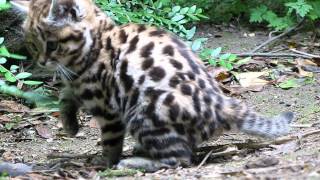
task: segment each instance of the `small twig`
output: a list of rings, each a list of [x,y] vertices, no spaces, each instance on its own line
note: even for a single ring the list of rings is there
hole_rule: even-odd
[[[77,159],[92,158],[98,155],[96,154],[76,154],[60,153],[51,153],[47,155],[47,158],[50,159],[64,158],[73,159]]]
[[[239,151],[237,147],[235,146],[230,146],[228,147],[227,148],[227,149],[221,152],[212,153],[216,150],[215,149],[211,149],[210,152],[208,152],[201,162],[197,167],[196,169],[198,169],[204,165],[210,156],[211,157],[213,158],[216,157],[228,156],[238,154],[242,151]]]
[[[218,149],[225,148],[231,145],[231,146],[235,146],[239,149],[258,149],[263,148],[270,147],[270,145],[280,145],[286,143],[290,141],[298,140],[302,138],[305,138],[312,135],[319,134],[320,134],[320,130],[315,130],[299,135],[294,135],[282,137],[272,140],[261,142],[251,142],[253,141],[239,143],[235,143],[223,145],[210,146],[202,147],[198,149],[198,152],[208,152],[212,150],[213,149]]]
[[[300,21],[297,25],[294,25],[296,26],[290,28],[282,33],[276,36],[270,38],[266,41],[255,48],[251,51],[249,52],[252,53],[256,52],[265,46],[278,39],[289,34],[290,33],[297,30],[303,22],[305,20]]]
[[[212,149],[211,151],[207,153],[207,154],[201,162],[197,167],[196,169],[198,169],[203,166],[209,157],[210,157],[214,150]]]
[[[274,58],[279,57],[288,57],[303,58],[310,59],[314,58],[314,57],[306,55],[294,53],[242,53],[238,54],[234,53],[239,57],[247,57],[251,56],[252,57],[256,56],[263,57],[270,57]]]
[[[320,59],[320,56],[308,53],[304,52],[294,49],[288,49],[291,51],[295,53],[307,56],[318,59]]]

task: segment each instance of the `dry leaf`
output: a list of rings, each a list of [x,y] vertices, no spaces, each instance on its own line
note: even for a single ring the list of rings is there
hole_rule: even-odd
[[[220,82],[225,80],[229,78],[230,76],[230,74],[226,68],[220,67],[209,67],[207,70],[208,73],[218,81]]]
[[[11,122],[11,118],[10,118],[6,115],[0,115],[0,123],[2,123]]]
[[[243,73],[240,73],[235,75],[235,76],[239,82],[242,87],[246,87],[247,88],[252,87],[263,86],[269,83],[269,81],[259,78],[260,76],[267,75],[268,72],[247,72]]]
[[[0,109],[3,110],[7,111],[8,112],[27,112],[31,110],[27,107],[14,101],[5,100],[1,100],[3,101],[0,101]]]
[[[37,125],[36,124],[35,128],[38,134],[43,138],[48,139],[52,137],[52,135],[50,131],[49,131],[47,127],[46,127],[41,124]]]

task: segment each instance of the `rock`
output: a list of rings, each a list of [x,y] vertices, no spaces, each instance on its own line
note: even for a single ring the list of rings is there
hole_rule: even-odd
[[[32,171],[32,167],[28,165],[21,163],[12,164],[14,163],[1,162],[3,163],[0,163],[0,173],[6,173],[10,176],[18,176],[25,175],[27,173]]]
[[[272,166],[279,164],[279,160],[278,159],[274,157],[268,156],[269,157],[264,157],[256,160],[250,161],[245,165],[245,167],[246,169],[259,168],[267,167]]]

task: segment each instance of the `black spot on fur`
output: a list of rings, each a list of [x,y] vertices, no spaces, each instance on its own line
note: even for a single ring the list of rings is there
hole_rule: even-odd
[[[89,89],[85,89],[80,96],[81,96],[81,99],[85,100],[89,100],[93,99],[94,95],[92,91]]]
[[[150,56],[151,55],[151,51],[152,51],[154,47],[154,43],[152,42],[149,43],[143,47],[142,48],[140,53],[141,57],[145,57],[145,58]]]
[[[95,89],[93,93],[96,98],[99,99],[103,98],[103,94],[101,90],[99,89]]]
[[[102,134],[106,133],[111,132],[115,133],[120,132],[124,130],[124,126],[122,122],[120,121],[116,121],[116,122],[108,124],[101,128],[101,130]]]
[[[171,93],[167,95],[164,101],[164,104],[168,106],[174,101],[175,98]]]
[[[201,89],[205,89],[206,88],[205,81],[203,79],[199,79],[198,82],[199,86]]]
[[[127,42],[128,35],[126,33],[123,29],[121,31],[120,29],[119,40],[120,38],[120,43],[124,44],[125,43]]]
[[[174,67],[179,70],[181,70],[183,68],[183,64],[178,61],[174,60],[175,59],[170,59],[170,62],[173,66]]]
[[[135,49],[136,51],[136,46],[139,40],[139,38],[137,34],[130,42],[129,44],[129,48],[127,52],[126,53],[128,54],[134,51]]]
[[[187,95],[191,96],[192,94],[192,89],[189,85],[185,84],[182,84],[180,88],[182,93],[186,95]]]
[[[145,137],[149,137],[148,136],[152,137],[156,137],[164,135],[170,133],[170,129],[162,127],[158,127],[160,128],[149,130],[143,130],[139,133],[138,138],[139,142],[142,143],[142,139]]]
[[[187,76],[188,76],[190,80],[195,80],[195,74],[193,72],[189,71],[187,72]]]
[[[211,109],[207,109],[204,113],[205,114],[203,114],[205,119],[208,120],[212,117],[212,113]]]
[[[144,93],[146,97],[147,96],[150,97],[151,101],[153,102],[150,102],[154,104],[157,102],[155,102],[159,96],[163,94],[165,91],[159,89],[155,89],[151,87],[150,87],[146,89]]]
[[[174,50],[172,46],[170,45],[166,45],[168,46],[165,46],[163,50],[163,54],[169,55],[170,56],[174,56]]]
[[[143,75],[141,76],[140,77],[138,82],[140,85],[144,83],[145,79],[145,75]]]
[[[201,107],[199,97],[199,89],[196,89],[192,97],[194,106],[194,108],[196,111],[197,112],[201,112]]]
[[[161,29],[157,29],[159,30],[152,31],[148,34],[151,36],[155,36],[162,37],[165,33],[166,35],[166,31],[165,31]]]
[[[154,62],[154,59],[152,58],[146,58],[142,63],[142,70],[146,70],[150,68],[150,66],[151,68]]]
[[[175,104],[173,106],[172,104],[169,108],[169,116],[171,120],[171,121],[175,122],[178,117],[180,112],[180,108],[179,105]]]
[[[161,67],[157,66],[159,67],[155,67],[150,70],[149,75],[153,81],[158,81],[162,80],[165,76],[166,74],[165,70]]]
[[[93,114],[91,115],[102,117],[104,117],[104,113],[105,114],[103,109],[97,106],[93,107],[90,109],[90,112]]]
[[[181,135],[184,135],[186,133],[185,130],[184,126],[181,124],[173,124],[173,126],[176,132],[177,132]]]
[[[121,65],[120,68],[120,78],[124,85],[125,90],[126,92],[130,91],[131,87],[132,88],[134,81],[132,77],[128,75],[127,76],[128,61],[126,60],[124,60]]]
[[[137,87],[133,92],[133,94],[131,96],[130,103],[130,107],[131,107],[137,104],[140,93],[139,89]]]
[[[122,137],[114,137],[116,138],[102,140],[102,146],[115,146],[119,144],[121,141],[122,143]]]
[[[145,25],[140,24],[139,26],[138,24],[138,30],[137,28],[138,33],[140,33],[146,30],[146,29]]]
[[[176,87],[180,82],[179,78],[177,76],[173,76],[170,80],[169,82],[169,86],[175,88],[176,88]]]
[[[205,95],[203,98],[203,99],[206,104],[207,105],[211,105],[212,101],[212,99],[209,95]]]

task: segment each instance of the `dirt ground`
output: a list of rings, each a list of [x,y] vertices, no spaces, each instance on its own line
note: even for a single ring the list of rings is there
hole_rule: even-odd
[[[286,90],[271,86],[266,86],[262,92],[250,92],[241,94],[241,98],[259,112],[267,116],[272,116],[284,111],[292,111],[295,115],[294,127],[290,135],[297,138],[288,142],[257,148],[239,147],[235,144],[244,144],[270,142],[265,139],[258,139],[241,134],[231,132],[222,136],[217,140],[213,140],[206,143],[202,147],[226,147],[225,150],[213,152],[203,165],[197,164],[189,168],[181,168],[169,170],[163,170],[153,173],[138,173],[134,175],[117,178],[124,179],[320,179],[320,135],[317,131],[320,126],[320,93],[319,84],[320,76],[316,75],[318,80],[311,84],[297,88]],[[81,175],[84,179],[98,179],[99,175],[89,168],[85,168],[82,160],[74,159],[63,161],[59,159],[47,159],[47,155],[53,153],[86,154],[93,154],[100,151],[99,140],[99,132],[94,123],[88,116],[82,122],[83,128],[76,138],[69,138],[63,135],[57,119],[52,116],[48,117],[42,114],[27,115],[19,113],[13,114],[13,118],[23,118],[18,122],[24,122],[10,130],[0,126],[0,161],[21,162],[29,165],[33,165],[38,175],[32,175],[33,179],[49,179],[54,178],[59,179],[65,176],[71,178],[77,178]],[[247,30],[236,28],[215,27],[203,25],[198,36],[204,36],[209,38],[208,47],[224,47],[225,51],[235,53],[248,51],[267,39],[268,32],[251,32]],[[133,141],[128,137],[125,143],[124,152],[128,153],[132,148]],[[316,131],[314,135],[305,136],[305,133]],[[200,163],[209,151],[201,155]],[[43,135],[39,135],[39,129],[43,131]],[[50,169],[53,171],[47,171],[43,169]]]

